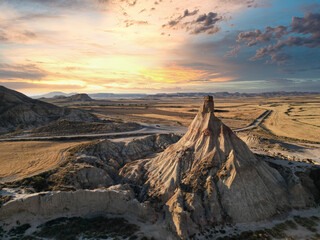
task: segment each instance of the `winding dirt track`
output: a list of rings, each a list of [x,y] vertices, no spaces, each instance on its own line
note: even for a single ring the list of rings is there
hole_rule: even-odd
[[[178,126],[162,125],[142,123],[137,122],[144,127],[138,130],[132,131],[114,133],[94,134],[69,135],[59,136],[32,137],[18,137],[4,138],[0,139],[0,142],[17,141],[29,141],[60,140],[83,139],[94,139],[103,137],[106,138],[124,138],[132,136],[140,136],[152,134],[171,133],[179,134],[183,134],[187,131],[187,127]],[[252,129],[258,126],[272,111],[271,110],[267,110],[250,124],[250,125],[246,127],[233,130],[233,131],[238,132],[247,130]]]

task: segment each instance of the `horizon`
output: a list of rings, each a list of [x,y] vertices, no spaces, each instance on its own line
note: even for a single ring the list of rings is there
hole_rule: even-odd
[[[45,1],[35,0],[26,0],[22,3],[17,0],[5,0],[0,3],[2,11],[0,26],[0,85],[22,92],[29,96],[42,95],[51,91],[97,93],[134,94],[147,94],[187,92],[235,92],[248,93],[282,91],[318,92],[320,88],[320,0],[277,1],[273,0],[210,0],[175,2],[167,0],[148,1],[144,0],[68,0]]]
[[[212,91],[204,92],[206,91],[200,92],[191,92],[193,91],[187,92],[166,92],[148,93],[130,92],[132,93],[126,92],[122,92],[124,93],[118,92],[71,92],[55,91],[47,92],[42,94],[34,95],[29,95],[22,92],[24,94],[29,97],[37,97],[54,93],[59,93],[68,95],[75,94],[85,94],[89,95],[102,94],[125,95],[149,95],[147,96],[155,95],[159,95],[164,94],[168,95],[181,94],[203,94],[207,93],[209,94],[226,93],[233,94],[237,93],[242,94],[253,94],[274,93],[278,93],[282,92],[289,93],[301,93],[316,94],[320,94],[320,92],[315,90],[313,91],[271,91],[251,92],[245,92],[235,91],[231,92],[225,91]]]

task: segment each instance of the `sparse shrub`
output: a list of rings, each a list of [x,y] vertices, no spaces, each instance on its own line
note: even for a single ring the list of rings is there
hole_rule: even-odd
[[[280,223],[278,224],[277,224],[272,228],[279,231],[284,231],[288,230],[288,225],[287,227],[286,223]]]
[[[4,196],[0,196],[0,209],[1,207],[1,206],[5,203],[9,201],[14,197],[10,195],[6,195]]]
[[[41,176],[37,176],[33,177],[30,183],[30,184],[37,192],[42,191],[47,189],[48,185],[45,179]]]
[[[12,228],[9,232],[9,235],[13,236],[18,235],[24,235],[25,231],[31,227],[31,225],[29,224],[23,224],[23,225]]]
[[[2,238],[4,234],[4,231],[1,225],[0,228],[0,238]]]
[[[314,236],[315,239],[320,239],[320,234],[318,233],[317,232]]]
[[[135,235],[133,234],[138,231],[139,227],[133,224],[128,223],[125,219],[121,218],[108,218],[102,217],[88,218],[74,217],[72,218],[60,218],[47,222],[39,227],[42,229],[34,234],[34,235],[41,238],[51,238],[59,240],[72,239],[77,239],[80,237],[94,239],[106,238],[110,237],[116,239],[117,237],[124,238],[128,238]],[[134,237],[129,239],[135,239]]]
[[[287,220],[285,223],[288,227],[292,229],[297,230],[297,228],[298,228],[296,223],[290,220]]]
[[[311,218],[313,217],[309,218],[297,216],[294,216],[294,220],[300,225],[304,227],[310,231],[312,232],[316,232],[317,230],[316,228],[318,224]]]
[[[314,221],[320,221],[320,218],[316,216],[311,216],[310,219]]]
[[[264,230],[274,238],[278,239],[285,238],[286,236],[286,234],[279,229],[280,228],[274,227],[271,229],[266,229]]]
[[[139,238],[135,235],[132,236],[128,239],[131,240],[135,240]]]
[[[268,233],[267,233],[263,230],[259,230],[254,232],[250,230],[249,231],[245,231],[240,233],[241,234],[235,234],[231,236],[220,237],[216,239],[220,240],[271,240],[271,238]]]

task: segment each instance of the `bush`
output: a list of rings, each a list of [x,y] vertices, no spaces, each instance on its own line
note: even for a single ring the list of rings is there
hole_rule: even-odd
[[[9,232],[9,235],[13,236],[18,235],[24,235],[25,231],[31,227],[31,225],[29,224],[23,224],[23,225],[16,227],[12,228]]]
[[[5,203],[9,201],[14,197],[10,195],[3,195],[5,196],[0,196],[0,209],[1,207],[4,203]]]
[[[267,233],[263,230],[259,230],[254,232],[250,230],[249,231],[245,231],[240,233],[241,234],[237,234],[230,236],[220,237],[216,239],[218,240],[271,240],[271,238],[268,233]]]
[[[313,232],[317,232],[317,229],[316,228],[318,224],[312,219],[314,219],[313,217],[309,218],[297,216],[294,216],[294,221],[295,219],[296,223],[304,227],[310,231]]]
[[[290,220],[287,220],[285,223],[288,227],[292,229],[297,230],[298,228],[296,223]]]
[[[264,230],[274,238],[278,239],[285,238],[286,236],[286,235],[283,231],[276,227],[271,228],[273,229],[266,229]]]
[[[44,191],[48,188],[48,185],[45,179],[41,176],[36,176],[31,179],[30,184],[37,192]]]
[[[128,223],[125,219],[121,218],[112,218],[98,217],[85,219],[80,217],[74,217],[72,218],[59,218],[48,222],[40,226],[41,230],[35,233],[35,237],[36,236],[43,238],[51,238],[59,240],[72,239],[79,239],[79,237],[96,239],[103,238],[114,237],[127,238],[134,235],[139,229],[139,227],[133,224]]]
[[[4,234],[4,231],[1,225],[0,228],[0,238],[2,238]]]

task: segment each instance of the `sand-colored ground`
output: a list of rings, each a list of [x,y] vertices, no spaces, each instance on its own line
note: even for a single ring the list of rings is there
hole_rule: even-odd
[[[233,129],[240,128],[247,126],[267,109],[274,110],[270,116],[264,123],[265,128],[275,135],[280,136],[288,137],[296,139],[314,141],[320,142],[319,130],[320,124],[320,95],[307,95],[304,96],[265,97],[219,98],[215,100],[215,110],[221,110],[215,113],[224,123]],[[182,125],[187,127],[190,124],[203,100],[203,97],[168,97],[158,98],[153,98],[106,100],[82,105],[67,105],[70,107],[80,108],[98,114],[102,114],[109,117],[114,120],[118,118],[130,121],[144,122],[154,124],[177,125]]]
[[[268,107],[273,110],[272,114],[264,121],[264,126],[274,134],[278,136],[282,136],[302,140],[306,140],[320,142],[320,106],[318,103],[310,104],[298,103],[294,105],[290,104],[283,104],[278,106],[274,106]]]
[[[33,175],[49,169],[57,165],[63,158],[64,151],[71,147],[76,145],[81,142],[65,142],[43,141],[31,141],[29,142],[0,142],[0,182],[3,181],[19,179]]]
[[[176,125],[188,126],[191,122],[197,112],[199,107],[202,103],[203,99],[202,97],[196,98],[163,98],[155,100],[153,99],[130,99],[109,101],[105,104],[85,106],[73,106],[75,107],[90,111],[94,113],[109,115],[112,118],[117,118],[127,120],[157,124]],[[263,113],[266,109],[258,105],[256,99],[216,99],[215,101],[216,115],[226,124],[233,129],[247,126],[255,119]]]

